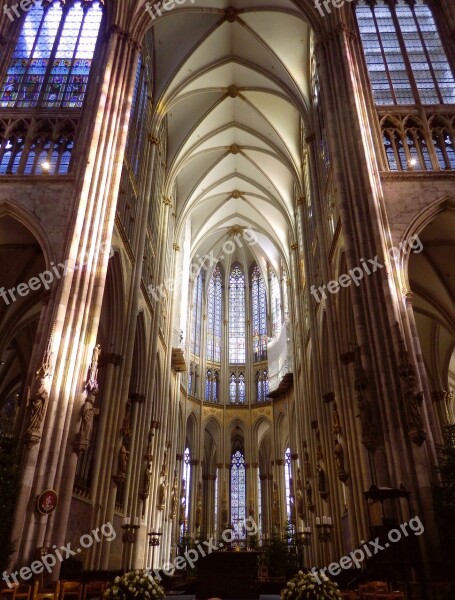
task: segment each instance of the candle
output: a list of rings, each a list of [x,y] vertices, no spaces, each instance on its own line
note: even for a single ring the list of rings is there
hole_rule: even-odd
[[[135,519],[134,524],[137,525],[139,524],[139,520],[138,517],[135,517]]]
[[[328,517],[328,524],[331,525],[332,525],[332,518],[330,517]]]
[[[326,525],[327,523],[327,517],[325,516],[323,516],[323,525]]]
[[[316,517],[316,525],[320,525],[320,518],[318,517]]]

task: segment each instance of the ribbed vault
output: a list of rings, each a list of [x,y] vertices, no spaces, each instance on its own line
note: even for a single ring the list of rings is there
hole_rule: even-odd
[[[217,255],[232,226],[250,227],[256,232],[259,243],[254,250],[257,259],[266,258],[274,265],[278,265],[280,256],[288,266],[289,247],[294,239],[294,199],[302,194],[301,167],[302,132],[310,95],[310,28],[294,3],[284,0],[280,2],[266,2],[256,6],[246,1],[235,2],[230,9],[226,3],[203,1],[193,5],[189,2],[153,21],[145,39],[148,57],[154,109],[153,125],[156,130],[165,117],[168,129],[167,193],[174,199],[177,226],[176,241],[180,241],[189,219],[191,226],[191,254],[204,255],[212,251]]]

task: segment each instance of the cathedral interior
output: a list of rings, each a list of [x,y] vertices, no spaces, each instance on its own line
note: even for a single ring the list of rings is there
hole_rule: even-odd
[[[231,586],[257,578],[257,588],[276,594],[295,572],[341,563],[339,572],[326,571],[349,600],[454,599],[455,499],[455,3],[451,0],[167,0],[154,4],[138,0],[3,0],[0,19],[0,558],[4,599],[65,599],[39,593],[62,580],[92,581],[134,569],[154,569],[168,586],[198,599],[216,595],[205,589],[203,541],[212,540],[213,571],[221,581],[219,598],[255,598],[231,594]],[[34,578],[33,562],[52,553],[55,564]],[[344,567],[342,559],[362,547],[364,560]],[[371,581],[385,581],[388,590],[361,595]],[[197,565],[176,562],[199,546]]]

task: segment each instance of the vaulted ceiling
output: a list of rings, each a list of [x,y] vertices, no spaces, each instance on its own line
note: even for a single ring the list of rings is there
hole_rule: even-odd
[[[206,0],[198,0],[193,3],[189,1],[153,20],[145,39],[151,62],[149,66],[152,83],[155,127],[166,117],[168,126],[167,192],[175,199],[177,220],[177,240],[190,218],[192,254],[218,253],[229,229],[234,226],[253,227],[260,242],[253,250],[258,260],[266,258],[276,267],[280,256],[288,263],[289,246],[294,239],[294,199],[302,193],[301,158],[302,120],[308,112],[310,89],[310,28],[294,3],[288,0],[257,2],[241,0],[232,3]]]

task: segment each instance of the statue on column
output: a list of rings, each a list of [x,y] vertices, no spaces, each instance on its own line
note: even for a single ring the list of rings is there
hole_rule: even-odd
[[[177,472],[178,471],[174,470],[174,475],[172,491],[172,496],[170,512],[169,517],[171,520],[175,518],[177,514],[178,500],[178,481]]]
[[[341,428],[340,417],[337,408],[337,404],[335,401],[333,405],[332,420],[332,432],[334,437],[336,438],[341,432]]]
[[[347,480],[348,475],[345,470],[344,463],[344,451],[342,445],[338,439],[335,444],[334,453],[336,467],[337,471],[337,475],[340,480],[343,481]]]
[[[41,437],[41,427],[45,417],[48,403],[51,381],[53,373],[53,356],[52,347],[54,336],[54,328],[53,326],[48,344],[44,353],[42,364],[36,373],[32,391],[28,399],[27,407],[29,411],[27,427],[24,434],[24,441],[28,447],[32,447],[40,441]]]
[[[122,444],[122,445],[119,452],[118,465],[118,469],[117,476],[124,479],[126,477],[127,471],[128,456],[128,452],[124,444]]]
[[[148,497],[150,492],[151,478],[151,463],[147,462],[145,467],[144,469],[143,478],[143,482],[142,499],[144,500]]]
[[[99,409],[95,408],[96,396],[99,390],[98,379],[98,364],[101,348],[99,344],[93,348],[91,362],[88,371],[86,382],[82,394],[82,398],[86,395],[85,401],[82,405],[80,413],[80,423],[79,430],[76,434],[73,444],[73,449],[78,455],[86,451],[90,443],[93,426],[94,416],[99,414]]]
[[[311,511],[315,508],[314,507],[312,499],[312,487],[310,482],[308,478],[306,481],[305,490],[307,505],[309,510]]]
[[[164,510],[165,506],[166,498],[166,492],[168,485],[166,478],[167,477],[162,477],[162,479],[159,485],[158,494],[158,501],[157,506],[158,510]]]
[[[304,470],[305,476],[306,478],[310,478],[312,477],[312,473],[310,459],[308,451],[305,448],[304,455]]]
[[[31,434],[39,431],[44,417],[47,405],[48,396],[48,392],[45,385],[44,378],[39,383],[33,399],[30,404],[31,408],[30,413],[29,424],[25,433]]]

